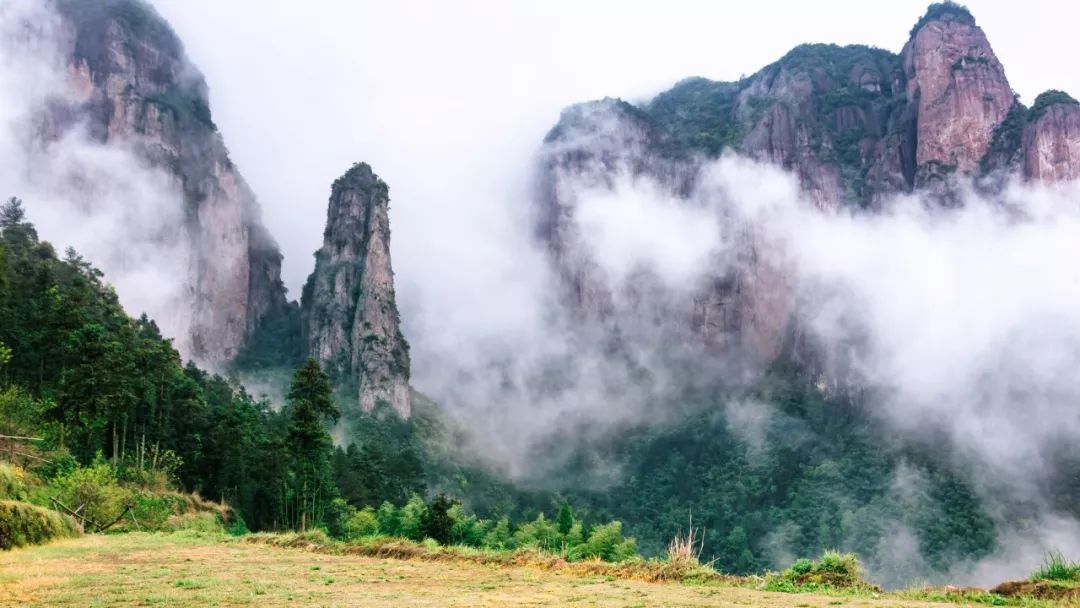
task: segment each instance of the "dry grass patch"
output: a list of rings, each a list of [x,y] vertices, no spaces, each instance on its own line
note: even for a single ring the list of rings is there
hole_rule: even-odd
[[[543,567],[518,555],[528,566],[444,557],[433,561],[434,554],[413,554],[406,560],[349,553],[331,554],[295,538],[272,547],[267,538],[257,542],[239,542],[220,535],[138,533],[118,535],[94,536],[0,554],[0,606],[36,606],[42,608],[66,606],[166,606],[184,608],[211,606],[365,606],[383,608],[406,606],[595,606],[603,608],[628,608],[636,606],[711,607],[752,606],[779,607],[882,606],[924,607],[934,605],[922,602],[808,594],[795,596],[720,584],[686,585],[617,578],[610,569],[591,570],[602,565],[589,563]],[[382,544],[383,551],[403,555],[404,548]]]

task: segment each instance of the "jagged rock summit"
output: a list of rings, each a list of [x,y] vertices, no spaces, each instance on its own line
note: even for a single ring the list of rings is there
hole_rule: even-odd
[[[1002,66],[971,13],[959,5],[943,3],[931,6],[927,13],[916,25],[901,54],[907,81],[906,93],[916,127],[915,135],[916,187],[933,178],[954,171],[970,174],[975,171],[988,150],[994,131],[1005,119],[1015,100]]]
[[[563,303],[585,322],[604,327],[620,339],[641,328],[661,325],[681,327],[668,344],[695,343],[762,370],[781,353],[798,316],[788,271],[770,255],[774,248],[752,227],[728,220],[718,222],[732,251],[726,261],[682,293],[644,288],[640,275],[627,280],[605,275],[577,219],[581,190],[614,190],[621,179],[650,180],[675,199],[691,199],[702,162],[730,152],[782,167],[795,175],[808,199],[825,214],[841,208],[875,214],[898,194],[916,192],[944,206],[959,204],[959,180],[975,179],[992,187],[1012,177],[1043,181],[1069,180],[1080,176],[1080,104],[1057,90],[1040,95],[1030,110],[1018,101],[987,38],[970,11],[956,3],[932,4],[911,30],[900,54],[867,46],[801,45],[751,76],[732,83],[690,77],[641,106],[609,98],[566,108],[541,147],[537,233],[562,284]],[[620,197],[606,197],[609,204],[618,205]]]
[[[409,381],[409,347],[400,331],[390,254],[389,188],[366,163],[357,163],[334,183],[329,202],[323,246],[316,253],[315,269],[305,284],[301,302],[303,333],[309,354],[320,362],[338,385],[355,389],[360,409],[370,412],[383,402],[404,418],[411,412]]]

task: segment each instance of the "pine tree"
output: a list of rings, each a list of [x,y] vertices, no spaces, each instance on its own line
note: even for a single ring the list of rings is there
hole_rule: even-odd
[[[0,207],[0,228],[4,229],[22,225],[25,221],[25,211],[23,208],[21,200],[15,197],[12,197]]]
[[[453,525],[453,520],[448,511],[458,503],[444,494],[439,494],[427,507],[421,518],[421,528],[424,538],[431,538],[443,545],[449,545],[451,541],[451,533]]]
[[[569,503],[565,501],[562,502],[557,518],[556,523],[559,533],[565,537],[572,530],[574,523],[574,518],[572,509]]]

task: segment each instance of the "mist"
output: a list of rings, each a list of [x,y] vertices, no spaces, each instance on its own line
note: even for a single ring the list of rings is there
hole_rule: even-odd
[[[5,198],[13,196],[23,199],[29,220],[37,226],[39,233],[62,253],[70,247],[107,274],[106,280],[115,287],[126,310],[136,316],[146,313],[156,321],[165,335],[177,338],[177,347],[185,351],[191,307],[188,285],[188,251],[178,227],[184,224],[184,205],[180,185],[163,171],[150,167],[133,147],[135,142],[117,142],[106,146],[93,141],[78,124],[68,131],[53,123],[49,110],[52,104],[75,103],[80,99],[60,52],[61,29],[59,19],[44,3],[33,0],[6,0],[0,7],[0,150],[5,162],[0,165],[0,190]]]
[[[728,368],[691,347],[677,353],[658,348],[653,326],[630,328],[625,344],[633,364],[611,358],[604,328],[583,324],[561,306],[559,280],[533,234],[536,149],[564,105],[609,94],[644,100],[686,75],[731,79],[762,66],[808,38],[898,48],[925,1],[877,7],[871,16],[854,1],[791,9],[782,27],[773,17],[778,5],[731,8],[678,4],[656,22],[655,11],[613,5],[528,7],[494,3],[445,8],[438,3],[300,7],[294,3],[157,1],[210,81],[213,110],[234,156],[262,202],[269,229],[284,247],[286,281],[296,297],[319,241],[331,182],[355,161],[366,160],[390,184],[398,301],[413,355],[413,383],[470,431],[470,449],[512,479],[537,477],[535,451],[551,438],[571,433],[585,444],[636,424],[662,425],[676,412],[658,405],[692,382],[721,381]],[[898,197],[880,215],[820,212],[800,194],[795,178],[773,167],[727,156],[692,168],[698,185],[689,196],[673,194],[665,184],[623,173],[608,188],[585,181],[568,184],[580,201],[576,222],[585,244],[611,285],[657,281],[661,299],[737,262],[727,253],[735,246],[719,217],[751,227],[777,246],[801,319],[823,349],[826,372],[873,395],[868,405],[883,427],[912,438],[945,436],[957,462],[972,473],[989,509],[1007,524],[1006,504],[1026,504],[1033,520],[1003,529],[1001,552],[980,563],[957,565],[956,578],[981,584],[1030,570],[1051,549],[1080,553],[1078,523],[1046,504],[1044,488],[1054,482],[1056,451],[1079,439],[1080,275],[1080,190],[1073,184],[1044,188],[1014,182],[1001,195],[987,196],[970,184],[959,209],[946,210],[918,197]],[[72,245],[106,272],[130,313],[149,312],[170,336],[184,336],[186,252],[169,237],[184,208],[177,186],[122,145],[96,146],[76,129],[43,151],[29,147],[36,111],[47,98],[69,96],[62,66],[46,47],[25,44],[56,34],[24,31],[25,19],[39,4],[12,0],[0,7],[0,40],[16,40],[0,60],[0,148],[8,161],[0,169],[0,187],[25,199],[42,236],[61,247]],[[1044,51],[1016,38],[1037,26],[1018,23],[1013,4],[970,2],[1016,86],[1029,97],[1049,86],[1080,89],[1041,57],[1067,55],[1048,34]],[[728,424],[759,446],[770,404],[737,400],[722,407]],[[922,572],[911,530],[898,526],[883,554],[907,556],[886,567]],[[896,471],[896,499],[918,499],[918,476]],[[610,482],[619,479],[617,462],[601,467]],[[787,559],[780,530],[775,540],[777,560]],[[691,368],[674,368],[672,359],[696,361]]]
[[[1080,525],[1048,501],[1047,490],[1060,481],[1059,458],[1080,440],[1080,379],[1074,371],[1080,366],[1080,272],[1072,262],[1080,255],[1080,187],[1076,184],[1038,185],[1013,182],[1001,192],[988,196],[974,183],[964,184],[960,208],[944,208],[935,200],[912,195],[895,197],[881,212],[822,211],[800,193],[797,179],[780,169],[731,155],[699,167],[696,190],[686,197],[670,193],[664,202],[660,184],[625,171],[613,180],[607,216],[587,211],[578,219],[588,247],[616,281],[626,279],[620,268],[631,258],[676,283],[703,271],[702,258],[717,264],[716,254],[734,246],[716,229],[710,245],[684,223],[686,214],[709,213],[760,232],[780,253],[790,276],[798,323],[809,330],[821,353],[825,385],[861,391],[863,404],[890,436],[937,443],[943,440],[958,470],[966,471],[999,529],[999,551],[984,561],[956,565],[948,579],[987,585],[1035,568],[1049,551],[1080,552]],[[911,541],[912,532],[898,523],[890,545],[871,558],[871,570],[895,583],[902,572],[932,577]],[[775,415],[767,403],[734,401],[724,405],[729,426],[748,443],[751,454],[762,441],[761,422]],[[657,254],[627,222],[639,215],[643,199],[649,202],[651,217],[648,244],[674,243]],[[917,475],[898,470],[894,500],[898,505],[919,495]],[[623,413],[610,403],[606,419],[614,425]],[[607,255],[615,238],[615,251],[636,251],[637,257]],[[690,243],[704,255],[680,256]],[[786,559],[782,541],[774,539],[775,554]]]

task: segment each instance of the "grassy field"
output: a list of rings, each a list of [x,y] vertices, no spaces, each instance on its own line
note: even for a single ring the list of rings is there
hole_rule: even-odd
[[[932,606],[940,604],[884,598],[772,593],[730,586],[699,586],[586,577],[525,567],[499,567],[456,562],[432,562],[329,555],[189,533],[158,535],[134,533],[59,541],[48,545],[0,553],[0,606],[173,606],[177,607],[230,606],[590,606],[610,607],[679,606],[755,606],[778,607],[870,606]]]

